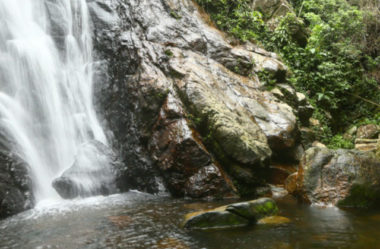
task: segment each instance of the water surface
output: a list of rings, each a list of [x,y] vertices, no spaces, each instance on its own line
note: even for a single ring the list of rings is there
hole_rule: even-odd
[[[203,248],[212,249],[293,248],[361,248],[365,249],[380,248],[380,211],[341,210],[334,208],[311,207],[299,204],[289,197],[277,201],[282,215],[292,219],[292,224],[275,227],[270,227],[261,225],[244,228],[220,231],[188,231],[181,228],[184,213],[202,209],[216,207],[227,202],[205,202],[181,200],[176,200],[166,197],[160,197],[134,192],[130,192],[125,194],[106,197],[95,197],[83,200],[68,201],[53,203],[46,202],[41,204],[33,210],[28,211],[0,222],[0,248],[15,248],[19,249],[42,248],[63,248],[67,249],[76,248],[90,249],[95,248],[129,248],[133,249],[152,248]]]

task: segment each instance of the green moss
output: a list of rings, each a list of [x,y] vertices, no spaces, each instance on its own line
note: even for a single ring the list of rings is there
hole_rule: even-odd
[[[277,214],[278,210],[277,206],[272,202],[270,201],[268,201],[263,204],[264,205],[259,205],[255,206],[256,212],[262,216],[274,215]]]
[[[171,57],[174,55],[172,51],[170,49],[166,49],[164,52],[166,56]]]
[[[347,139],[345,139],[342,135],[338,134],[337,134],[330,139],[328,144],[327,147],[331,149],[337,149],[341,148],[346,149],[352,149],[354,148],[354,144],[352,138],[351,140]]]
[[[170,10],[170,16],[178,20],[182,18],[182,16],[177,13],[177,12],[172,10],[171,12]]]
[[[369,208],[377,206],[380,202],[380,190],[374,188],[370,186],[356,184],[351,187],[350,193],[348,197],[343,200],[339,201],[338,204],[339,207],[348,207],[365,208]]]

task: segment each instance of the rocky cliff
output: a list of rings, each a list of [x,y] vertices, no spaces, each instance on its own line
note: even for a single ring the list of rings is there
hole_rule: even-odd
[[[238,45],[212,26],[206,15],[191,0],[154,0],[148,1],[94,0],[88,2],[94,27],[94,45],[98,61],[96,79],[97,85],[96,98],[100,112],[114,142],[114,147],[120,154],[125,165],[119,174],[118,185],[121,190],[133,188],[151,192],[157,192],[156,177],[161,177],[168,190],[175,196],[206,197],[225,197],[239,195],[255,195],[257,187],[265,185],[271,158],[296,160],[300,148],[297,114],[308,104],[292,89],[284,86],[281,91],[267,91],[257,77],[258,71],[273,75],[280,84],[284,78],[287,69],[278,59],[276,55],[251,44]],[[288,93],[292,107],[282,100]]]

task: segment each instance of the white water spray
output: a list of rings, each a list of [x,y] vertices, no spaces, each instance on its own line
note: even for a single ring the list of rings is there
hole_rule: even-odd
[[[87,5],[85,0],[0,0],[0,132],[10,138],[12,149],[29,164],[34,185],[34,193],[37,201],[58,197],[51,184],[53,179],[59,175],[64,170],[72,165],[80,145],[94,139],[107,144],[104,133],[96,117],[92,99],[92,46]]]

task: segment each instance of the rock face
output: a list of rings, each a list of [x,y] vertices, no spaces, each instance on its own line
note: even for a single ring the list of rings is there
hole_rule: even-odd
[[[118,170],[121,167],[116,155],[108,147],[101,143],[95,140],[88,143],[83,144],[75,158],[73,165],[68,169],[58,178],[53,181],[53,186],[62,197],[66,199],[71,199],[79,196],[83,197],[101,194],[108,195],[116,192],[117,190],[115,181]]]
[[[330,150],[326,148],[314,147],[306,151],[304,156],[301,161],[298,173],[289,177],[287,181],[287,190],[297,195],[307,202],[326,205],[331,204],[340,206],[355,207],[368,207],[377,205],[380,200],[380,160],[372,153],[366,153],[353,150]]]
[[[159,170],[164,173],[163,176],[169,190],[175,196],[205,197],[216,196],[233,195],[233,191],[227,182],[231,181],[225,176],[223,177],[218,167],[212,163],[212,157],[201,142],[199,135],[196,131],[190,128],[189,123],[185,117],[185,113],[181,103],[173,96],[169,94],[160,112],[158,120],[153,129],[154,131],[149,144],[149,149],[157,163]]]
[[[27,166],[23,161],[16,156],[2,149],[0,152],[0,218],[4,218],[11,215],[21,212],[32,207],[34,200],[31,190],[32,187],[31,180],[28,175],[28,171]]]
[[[122,184],[121,189],[136,188],[143,191],[156,192],[158,187],[154,179],[158,176],[162,177],[169,191],[176,196],[206,197],[211,196],[230,196],[236,191],[241,195],[251,195],[256,193],[255,188],[266,183],[266,171],[272,154],[293,157],[292,153],[299,143],[295,110],[268,91],[264,91],[256,73],[265,71],[281,77],[285,76],[286,68],[274,55],[251,44],[234,47],[227,42],[222,33],[207,24],[193,1],[159,0],[145,1],[93,0],[88,2],[94,27],[94,46],[99,63],[95,80],[97,84],[96,90],[97,104],[114,140],[113,147],[120,152],[125,166],[117,180]]]
[[[274,222],[275,218],[267,220],[262,220],[263,218],[275,215],[278,213],[278,209],[274,200],[269,198],[261,198],[253,201],[236,203],[229,205],[219,207],[215,209],[190,213],[185,216],[185,220],[184,227],[190,229],[213,229],[230,228],[241,227],[256,223],[260,220],[262,224],[269,224],[272,219],[272,225],[273,224],[279,224],[283,218],[279,218],[280,222]]]

